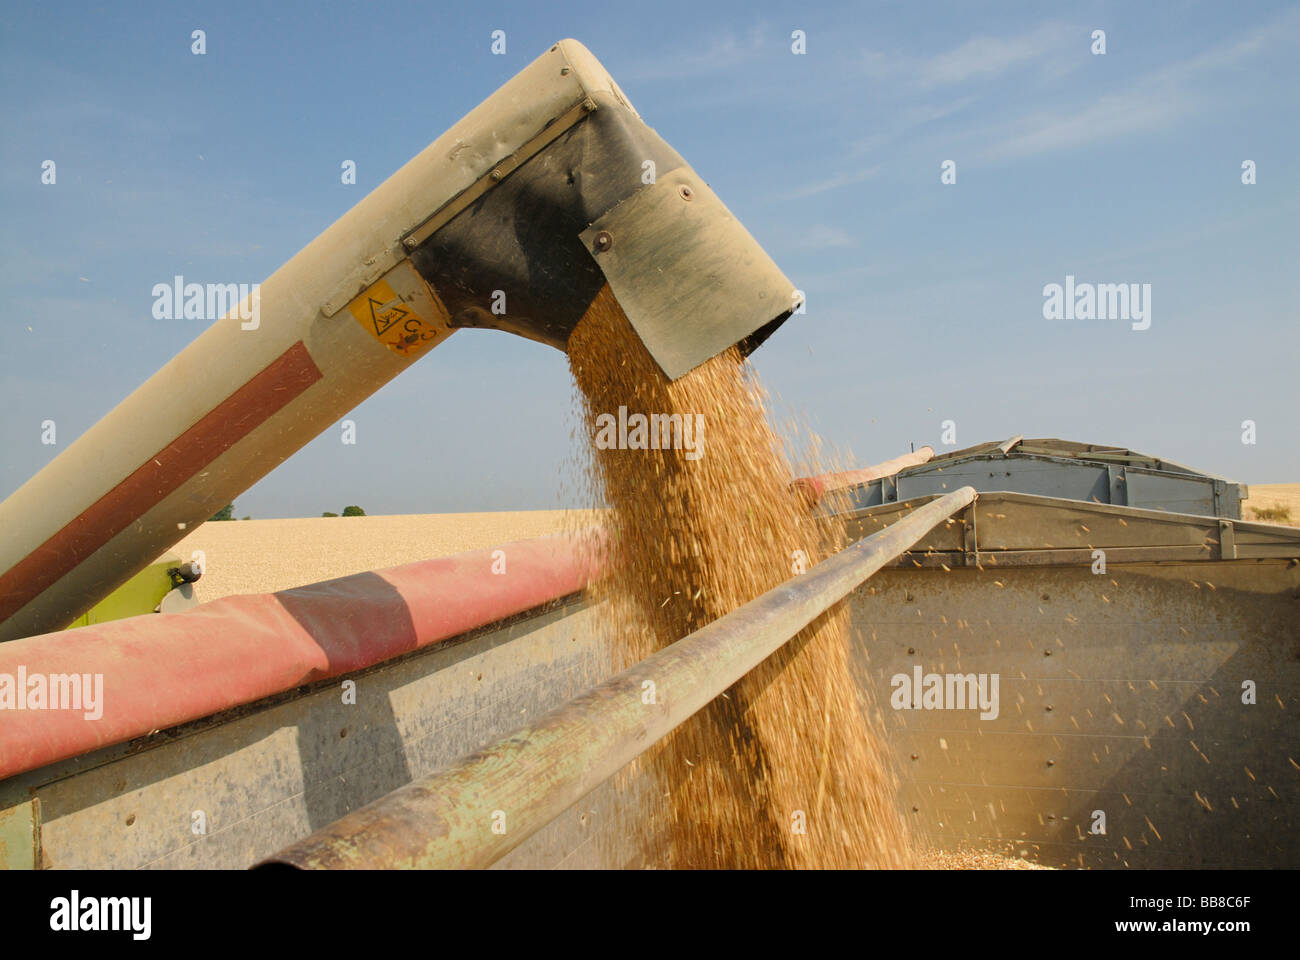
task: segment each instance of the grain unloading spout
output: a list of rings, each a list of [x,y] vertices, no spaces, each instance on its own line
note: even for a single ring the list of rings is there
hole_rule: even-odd
[[[749,353],[791,314],[794,292],[791,283],[694,170],[643,121],[589,53],[575,41],[564,41],[551,50],[552,70],[578,79],[583,94],[521,149],[485,170],[474,184],[404,238],[413,265],[443,300],[453,327],[486,327],[508,331],[564,349],[571,331],[604,284],[608,284],[640,338],[669,378],[675,379],[734,344]]]
[[[0,642],[65,627],[460,327],[494,327],[565,349],[569,333],[606,284],[653,357],[673,380],[736,343],[749,352],[791,314],[792,285],[696,173],[641,118],[592,54],[576,41],[562,41],[548,50],[352,208],[209,328],[0,506]],[[176,299],[190,301],[177,277]]]

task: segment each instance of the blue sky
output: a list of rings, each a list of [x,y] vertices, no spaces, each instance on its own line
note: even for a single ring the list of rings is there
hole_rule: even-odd
[[[941,421],[955,420],[959,447],[1019,433],[1125,445],[1249,483],[1300,481],[1300,323],[1296,281],[1300,256],[1300,9],[1283,3],[719,4],[202,3],[63,5],[6,2],[0,20],[0,497],[8,495],[203,330],[203,322],[152,318],[152,286],[177,274],[202,282],[260,282],[369,191],[558,38],[579,38],[602,60],[647,121],[697,169],[808,297],[808,314],[792,320],[753,357],[763,380],[832,444],[868,464],[940,438]],[[572,386],[560,352],[494,331],[462,331],[356,409],[357,445],[327,432],[236,501],[239,516],[311,516],[356,502],[375,514],[569,506],[564,466],[573,453]],[[1071,274],[1083,282],[1152,284],[1152,327],[1141,332],[1121,320],[1044,320],[1042,289]],[[44,419],[58,423],[58,447],[39,443]],[[357,161],[357,186],[340,184],[340,162]],[[193,29],[207,31],[207,55],[190,54]],[[490,54],[491,32],[506,30],[507,55]],[[43,160],[57,161],[57,185],[40,184]],[[1241,184],[1242,160],[1255,161],[1258,183]],[[794,29],[806,31],[807,54],[791,54]],[[1106,55],[1090,53],[1095,29],[1106,31]],[[956,162],[956,184],[939,182],[944,160]],[[1240,442],[1245,419],[1257,422],[1257,443]]]

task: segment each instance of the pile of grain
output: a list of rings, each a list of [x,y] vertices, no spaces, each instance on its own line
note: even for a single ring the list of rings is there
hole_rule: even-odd
[[[1053,869],[1019,857],[998,854],[990,851],[974,850],[944,851],[930,849],[920,852],[917,857],[917,865],[922,869],[945,870],[1046,870]]]
[[[588,438],[597,436],[597,417],[620,409],[647,414],[704,415],[703,456],[690,460],[684,450],[592,449],[590,478],[596,500],[610,506],[607,572],[593,590],[608,603],[624,666],[638,661],[792,577],[803,557],[809,567],[838,546],[834,532],[814,522],[790,487],[791,467],[766,413],[766,399],[751,370],[733,347],[673,383],[667,380],[606,288],[574,331],[567,346]],[[843,604],[822,617],[642,759],[665,786],[665,800],[649,811],[647,862],[679,868],[835,867],[902,867],[914,862],[895,802],[896,782],[876,733],[877,723],[850,666],[848,614]]]

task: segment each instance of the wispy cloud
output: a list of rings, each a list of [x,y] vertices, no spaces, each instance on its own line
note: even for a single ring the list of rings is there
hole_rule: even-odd
[[[999,160],[1036,155],[1115,139],[1128,135],[1167,128],[1190,115],[1202,113],[1219,95],[1205,81],[1217,71],[1237,66],[1255,57],[1276,42],[1294,42],[1300,34],[1300,18],[1293,13],[1285,15],[1271,25],[1138,77],[1127,89],[1101,95],[1091,103],[1072,109],[1038,110],[994,129],[996,142],[981,153],[982,160]]]
[[[861,182],[874,176],[880,171],[878,165],[872,167],[848,171],[829,178],[813,182],[797,188],[786,195],[785,199],[801,199],[827,192],[848,185]]]
[[[1063,114],[1061,110],[1037,112],[1013,122],[1002,139],[981,154],[983,160],[1001,160],[1081,147],[1090,144],[1119,138],[1137,132],[1157,130],[1168,126],[1197,107],[1198,99],[1172,90],[1133,90],[1119,94],[1103,96],[1092,104],[1079,110]]]
[[[1087,34],[1079,28],[1056,22],[1046,22],[1027,31],[1008,36],[977,36],[948,51],[927,57],[920,57],[869,51],[863,56],[863,63],[869,76],[924,90],[963,84],[976,80],[986,80],[1032,64],[1055,61],[1071,42],[1085,43]]]
[[[978,101],[978,97],[972,95],[944,102],[919,104],[900,108],[887,120],[884,128],[853,141],[850,151],[855,154],[869,153],[918,129],[956,115],[966,110]]]

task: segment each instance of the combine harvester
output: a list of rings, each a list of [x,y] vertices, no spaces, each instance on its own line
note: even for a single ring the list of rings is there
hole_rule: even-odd
[[[928,448],[875,469],[800,481],[813,510],[832,489],[849,489],[851,547],[622,674],[612,676],[600,609],[583,597],[600,550],[563,536],[505,544],[509,573],[492,575],[493,549],[366,573],[269,595],[231,597],[190,608],[199,568],[157,556],[459,327],[493,327],[558,347],[606,284],[665,373],[674,379],[733,344],[753,350],[797,307],[792,285],[690,167],[645,124],[588,50],[570,40],[557,44],[395,174],[264,283],[258,302],[222,319],[0,506],[0,865],[11,867],[644,866],[647,847],[628,801],[660,791],[647,772],[617,795],[608,779],[833,605],[848,597],[903,774],[905,810],[934,845],[1012,853],[1055,866],[1296,865],[1299,533],[1284,527],[1240,522],[1236,486],[1121,449],[1016,439],[934,459]],[[931,677],[976,701],[930,710]],[[654,676],[658,703],[642,703],[641,680]]]

